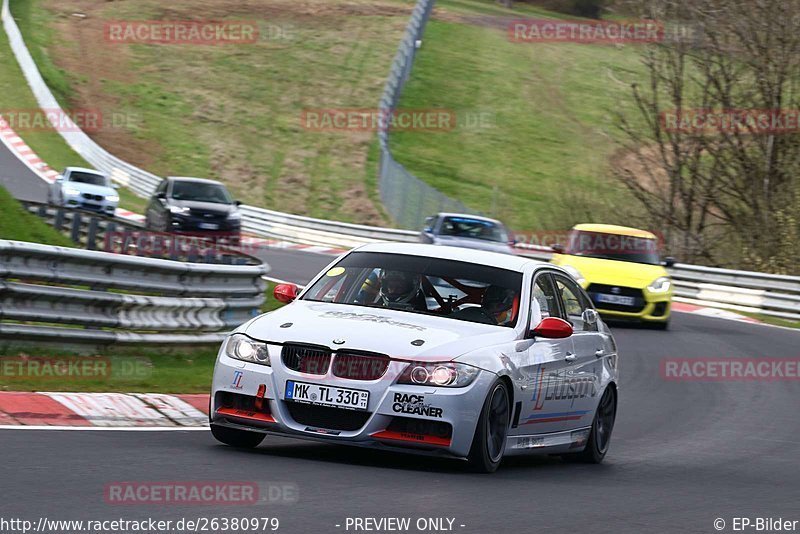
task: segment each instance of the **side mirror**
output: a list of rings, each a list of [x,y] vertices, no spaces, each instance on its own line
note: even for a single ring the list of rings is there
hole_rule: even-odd
[[[552,249],[554,253],[560,254],[564,254],[565,250],[565,248],[562,244],[558,243],[554,243],[556,244],[551,245],[551,249]]]
[[[63,177],[64,176],[60,175],[56,177],[55,182],[58,183],[62,183],[63,181]]]
[[[672,267],[675,265],[676,261],[674,257],[668,256],[663,260],[663,265],[668,268]]]
[[[164,192],[160,192],[156,194],[155,197],[159,199],[166,199],[166,195]]]
[[[279,284],[275,286],[273,294],[276,300],[283,303],[288,304],[295,300],[298,294],[298,289],[297,285],[289,283]]]
[[[238,200],[235,200],[234,203],[236,206],[240,206],[242,205],[242,201]]]
[[[560,339],[570,337],[573,333],[573,328],[570,323],[560,318],[554,317],[549,317],[542,320],[531,332],[533,336],[541,337],[551,339]]]
[[[111,186],[112,188],[117,190],[120,189],[120,185],[115,183],[112,183]]]

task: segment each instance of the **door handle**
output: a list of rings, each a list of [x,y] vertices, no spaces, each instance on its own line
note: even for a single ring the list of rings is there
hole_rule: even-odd
[[[605,350],[603,349],[597,349],[595,352],[595,356],[598,358],[605,356]]]
[[[565,360],[568,362],[572,362],[576,360],[577,358],[577,356],[573,353],[567,352],[566,355]]]

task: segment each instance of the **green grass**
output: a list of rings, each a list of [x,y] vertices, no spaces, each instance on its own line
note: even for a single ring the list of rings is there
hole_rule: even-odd
[[[151,349],[110,347],[95,357],[68,350],[56,350],[41,348],[0,350],[0,391],[49,391],[209,393],[217,348],[183,349]],[[79,364],[77,372],[65,377],[55,378],[42,370],[48,368],[65,368],[71,362]],[[38,369],[23,361],[34,360],[39,364]],[[88,371],[82,368],[84,362],[91,362]]]
[[[38,217],[26,211],[4,188],[0,185],[0,239],[34,242],[51,245],[73,247],[74,245],[69,238],[61,234]]]
[[[390,141],[395,155],[410,171],[438,189],[473,208],[503,219],[517,231],[568,228],[578,222],[631,223],[638,215],[635,203],[610,175],[611,157],[619,147],[620,134],[614,125],[614,112],[631,106],[627,83],[643,76],[635,46],[622,47],[560,43],[544,44],[510,42],[504,27],[460,23],[441,17],[430,22],[411,77],[401,100],[400,108],[443,108],[456,111],[460,126],[449,132],[395,132]],[[515,8],[512,13],[487,1],[444,1],[440,5],[460,11],[510,16],[529,14]],[[483,113],[492,118],[488,127],[470,127],[460,121],[468,114]]]
[[[53,0],[12,0],[12,11],[22,20],[22,32],[42,49],[36,54],[47,82],[63,88],[58,94],[77,107],[96,107],[94,102],[76,102],[76,89],[87,83],[100,84],[104,99],[98,105],[106,113],[120,113],[133,118],[118,137],[103,146],[113,153],[127,153],[131,162],[160,175],[195,175],[225,181],[237,197],[251,204],[307,215],[355,222],[379,224],[388,222],[376,193],[373,156],[369,155],[375,132],[317,132],[301,126],[301,114],[305,109],[376,108],[385,78],[413,6],[413,0],[311,0],[308,6],[264,5],[264,11],[230,13],[230,19],[255,19],[288,29],[285,39],[263,40],[251,45],[191,46],[118,45],[104,42],[101,20],[174,19],[202,18],[211,4],[179,1],[167,5],[155,0],[143,0],[135,4],[110,2],[92,6],[87,19],[76,22],[71,8]],[[100,79],[91,67],[102,59],[103,75]],[[46,36],[59,27],[59,46]],[[91,56],[108,52],[108,47],[118,47],[111,56]],[[85,65],[73,60],[77,53],[86,58]],[[322,14],[309,17],[309,8]]]

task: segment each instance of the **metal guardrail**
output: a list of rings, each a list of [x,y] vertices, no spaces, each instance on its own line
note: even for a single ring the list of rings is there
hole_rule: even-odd
[[[195,343],[218,342],[230,330],[257,315],[264,300],[266,265],[243,266],[195,264],[12,241],[0,240],[0,338],[54,340],[88,343]]]

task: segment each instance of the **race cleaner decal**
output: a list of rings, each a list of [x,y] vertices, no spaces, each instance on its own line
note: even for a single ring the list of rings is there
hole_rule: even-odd
[[[441,418],[443,414],[443,409],[425,403],[425,395],[419,395],[400,393],[395,393],[394,398],[393,411],[397,413],[420,415],[430,417]]]

